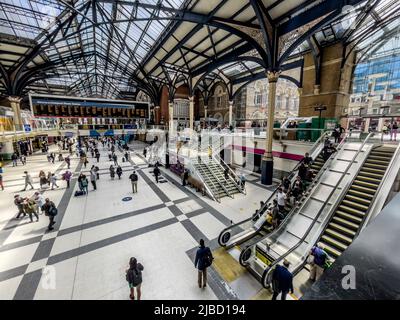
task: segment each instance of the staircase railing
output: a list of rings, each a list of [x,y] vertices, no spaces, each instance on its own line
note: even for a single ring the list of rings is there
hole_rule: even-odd
[[[188,168],[191,173],[195,173],[192,175],[195,175],[203,184],[207,192],[211,198],[215,201],[220,202],[220,200],[216,197],[212,191],[205,182],[202,176],[195,167],[191,161],[190,160],[188,167],[190,168]]]
[[[232,198],[233,198],[233,197],[226,188],[225,186],[215,174],[208,166],[206,163],[204,163],[206,166],[208,170],[218,183],[223,189],[228,196]],[[201,158],[200,159],[199,157],[200,161],[202,161]],[[212,160],[214,159],[212,158],[211,158]]]
[[[242,229],[238,227],[242,225],[246,225],[251,222],[253,218],[251,215],[250,217],[242,221],[225,228],[222,230],[218,238],[218,242],[220,246],[225,246],[229,241],[231,237],[231,230],[236,229]],[[264,205],[260,208],[259,213],[262,214],[267,210],[270,203],[276,195],[277,191],[282,186],[279,184],[264,203]],[[328,131],[322,134],[309,151],[310,154],[313,154],[325,138],[330,135],[330,131]],[[289,174],[288,179],[291,180],[293,179],[301,163],[301,160]],[[314,178],[314,182],[320,175],[320,174],[327,165],[326,162],[322,168],[321,167],[319,174]],[[341,143],[338,147],[339,150],[346,139],[343,139]],[[291,215],[289,213],[285,219]],[[313,184],[308,187],[311,188]],[[249,228],[253,226],[248,226]]]

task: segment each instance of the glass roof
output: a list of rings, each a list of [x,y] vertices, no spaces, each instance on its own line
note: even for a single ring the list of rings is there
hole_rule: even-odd
[[[41,49],[41,60],[34,59],[28,66],[37,68],[40,63],[51,63],[55,67],[46,70],[47,79],[42,80],[45,86],[52,85],[65,87],[68,93],[90,96],[118,97],[121,91],[135,91],[131,79],[135,77],[164,81],[167,73],[171,78],[199,67],[203,67],[221,52],[224,53],[244,43],[239,39],[234,39],[227,47],[215,45],[212,34],[222,43],[231,36],[225,31],[203,28],[205,34],[202,46],[191,44],[189,38],[180,51],[173,47],[170,61],[166,59],[162,64],[163,68],[156,67],[150,75],[141,67],[150,56],[156,60],[155,65],[161,60],[158,55],[164,48],[157,47],[169,24],[173,25],[173,21],[164,18],[175,16],[174,10],[158,10],[158,5],[171,9],[194,8],[198,5],[205,10],[211,6],[208,0],[191,1],[187,0],[130,0],[122,1],[100,0],[0,0],[0,33],[14,37],[32,40]],[[386,39],[394,36],[399,30],[400,0],[365,0],[354,7],[350,7],[344,14],[314,34],[314,38],[317,44],[322,46],[328,43],[339,41],[356,45],[358,50],[376,50],[381,45],[390,45]],[[262,67],[257,63],[252,61],[229,62],[215,69],[213,75],[221,75],[230,80],[235,80],[253,75],[262,71]],[[248,11],[250,4],[244,1],[245,6],[234,12],[228,12],[233,0],[218,0],[213,5],[220,4],[222,9],[218,13],[233,17],[239,17]],[[301,4],[287,12],[277,12],[273,15],[285,19],[293,17],[324,1],[303,1],[308,7]],[[310,49],[308,42],[304,41],[291,54],[288,59],[302,54]],[[173,44],[179,42],[186,34],[167,33]],[[277,0],[277,9],[293,2],[290,0]],[[20,59],[7,62],[6,68],[11,68],[23,59],[22,54]],[[257,23],[256,18],[250,14],[245,22]],[[290,36],[295,39],[300,28]],[[197,26],[193,22],[188,30]],[[290,45],[289,40],[285,45]]]

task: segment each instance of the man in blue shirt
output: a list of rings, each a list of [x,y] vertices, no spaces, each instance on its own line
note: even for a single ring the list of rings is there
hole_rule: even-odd
[[[284,260],[283,265],[284,266],[278,265],[277,265],[273,273],[272,278],[273,289],[274,291],[273,295],[272,300],[276,300],[277,296],[281,293],[281,300],[286,300],[286,296],[289,292],[290,291],[293,295],[293,277],[292,273],[288,270],[290,263],[286,260]]]
[[[213,258],[210,248],[206,247],[205,246],[204,241],[202,238],[200,241],[200,246],[196,253],[195,261],[194,264],[196,268],[197,266],[198,272],[198,282],[199,288],[204,288],[206,287],[207,277],[207,267],[211,266]]]
[[[311,263],[310,278],[310,279],[314,281],[318,280],[321,276],[323,274],[326,261],[328,258],[328,256],[324,249],[324,245],[321,243],[317,243],[317,245],[312,248],[310,253],[313,257],[313,262]]]

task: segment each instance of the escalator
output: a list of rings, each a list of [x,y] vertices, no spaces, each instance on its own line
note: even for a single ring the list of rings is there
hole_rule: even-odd
[[[218,238],[219,244],[227,249],[235,248],[241,250],[247,246],[249,242],[253,242],[266,236],[272,231],[271,225],[266,222],[262,224],[262,221],[254,221],[252,216],[249,218],[228,227],[221,232]],[[325,138],[329,137],[330,133],[326,132],[316,142],[311,149],[309,153],[314,160],[310,167],[313,171],[313,177],[315,178],[319,174],[325,163],[325,162],[322,156],[322,152]],[[259,219],[265,219],[266,212],[270,204],[276,196],[279,186],[278,186],[258,211]],[[290,173],[288,177],[292,185],[297,175],[300,162]],[[293,209],[292,204],[286,204],[284,212],[285,219],[290,216]],[[301,204],[305,197],[304,195],[297,205]],[[313,185],[313,182],[308,187],[309,190]],[[307,190],[305,190],[305,194],[307,194]]]
[[[361,164],[370,165],[367,161],[374,144],[370,139],[373,134],[369,134],[364,140],[355,141],[347,135],[338,148],[338,152],[328,160],[321,173],[314,180],[313,185],[306,198],[301,205],[295,208],[288,219],[284,220],[278,228],[259,241],[253,241],[240,253],[239,262],[246,267],[267,288],[273,266],[285,259],[289,261],[295,269],[301,268],[311,248],[316,242],[330,219],[332,212],[340,201],[349,201],[343,196],[349,184],[355,181],[362,181],[359,177]],[[350,205],[345,202],[343,206]]]
[[[394,147],[379,146],[371,151],[340,204],[337,207],[327,227],[322,234],[319,241],[324,244],[326,252],[334,259],[340,256],[344,250],[346,250],[358,233],[365,219],[366,215],[377,192],[379,186],[391,160],[395,151]]]

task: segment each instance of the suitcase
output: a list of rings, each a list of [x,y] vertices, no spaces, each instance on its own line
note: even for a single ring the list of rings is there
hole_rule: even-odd
[[[74,195],[76,197],[81,196],[86,194],[86,192],[85,191],[81,191],[77,190]]]

